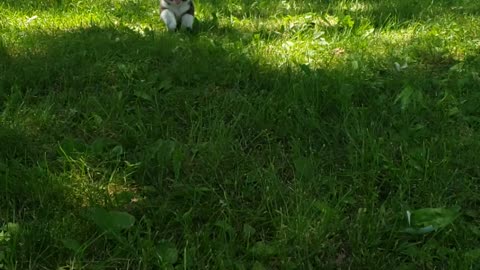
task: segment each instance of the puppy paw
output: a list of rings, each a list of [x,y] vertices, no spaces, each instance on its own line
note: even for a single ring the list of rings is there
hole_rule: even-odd
[[[161,12],[161,19],[163,20],[169,31],[175,31],[177,27],[177,24],[175,16],[172,12],[168,10],[165,10]]]
[[[193,16],[189,14],[186,14],[182,16],[181,21],[181,28],[183,29],[187,28],[186,29],[192,30],[194,21],[194,16]]]
[[[169,31],[175,31],[177,27],[177,24],[175,22],[171,22],[167,24],[167,27]]]

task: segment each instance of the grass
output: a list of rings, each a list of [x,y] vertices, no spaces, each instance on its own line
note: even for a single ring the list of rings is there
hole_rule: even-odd
[[[168,33],[159,20],[157,2],[144,0],[28,1],[7,0],[0,3],[0,249],[0,269],[477,269],[480,265],[480,183],[480,74],[480,9],[475,0],[443,1],[411,0],[305,1],[201,0],[198,4],[198,23],[194,33]],[[407,227],[406,210],[460,207],[460,217],[440,231],[414,236],[400,231]],[[117,213],[130,213],[136,221],[110,233],[103,222]]]

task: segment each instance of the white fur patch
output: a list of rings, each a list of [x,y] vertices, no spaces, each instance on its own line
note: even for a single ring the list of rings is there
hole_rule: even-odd
[[[167,26],[168,30],[173,31],[176,29],[177,25],[177,20],[174,14],[170,10],[166,9],[161,12],[161,18],[165,23]]]
[[[192,29],[194,21],[194,16],[193,16],[189,14],[186,14],[182,16],[181,23],[181,27],[183,28],[187,28]]]

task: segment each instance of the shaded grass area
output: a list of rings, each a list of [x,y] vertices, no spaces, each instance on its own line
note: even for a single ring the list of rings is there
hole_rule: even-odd
[[[142,1],[101,2],[53,1],[8,1],[0,6],[11,19],[22,21],[43,9],[44,15],[28,26],[2,20],[0,55],[0,186],[0,223],[15,222],[22,228],[15,236],[0,238],[0,264],[7,269],[47,269],[59,267],[142,269],[158,268],[297,269],[377,268],[424,269],[442,268],[465,269],[478,264],[478,178],[480,80],[477,71],[480,66],[476,10],[472,2],[456,3],[464,8],[459,18],[451,17],[453,3],[445,1],[434,7],[420,0],[425,15],[417,15],[412,2],[357,2],[326,3],[223,1],[202,1],[200,17],[204,19],[195,34],[167,34],[153,15],[155,4]],[[463,216],[446,230],[426,236],[410,236],[398,232],[407,225],[403,213],[411,208],[461,206]],[[87,208],[94,205],[130,212],[138,222],[124,234],[126,244],[104,236],[88,218]],[[65,239],[74,239],[85,246],[82,252],[73,253],[66,248]],[[351,11],[350,20],[341,12],[365,3],[366,13]],[[435,21],[435,9],[446,12]],[[76,13],[94,15],[84,18],[72,17]],[[393,13],[400,21],[386,21]],[[273,24],[263,24],[268,17]]]

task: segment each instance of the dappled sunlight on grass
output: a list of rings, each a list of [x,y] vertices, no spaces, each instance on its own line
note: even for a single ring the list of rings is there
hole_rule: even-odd
[[[97,206],[119,209],[123,209],[131,211],[134,210],[136,204],[140,203],[144,200],[138,192],[138,188],[136,188],[130,184],[136,182],[131,179],[115,175],[115,171],[112,172],[106,169],[89,167],[85,169],[70,169],[57,176],[65,179],[65,187],[68,192],[68,196],[72,204],[79,209]]]
[[[33,42],[42,40],[30,40],[29,37],[36,34],[51,35],[57,34],[60,32],[65,32],[92,27],[103,27],[126,26],[137,32],[142,33],[147,29],[151,29],[152,25],[146,22],[144,23],[136,21],[132,22],[122,21],[108,13],[85,13],[69,12],[53,14],[47,11],[42,11],[26,13],[10,12],[5,12],[14,19],[10,20],[0,21],[0,24],[11,31],[4,31],[2,36],[5,42],[13,42],[18,46],[26,45],[30,46]]]

